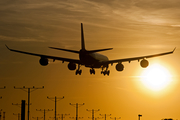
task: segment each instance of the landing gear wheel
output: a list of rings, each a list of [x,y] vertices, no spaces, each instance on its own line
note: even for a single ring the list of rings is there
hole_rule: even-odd
[[[81,75],[82,71],[83,70],[79,70],[79,75]]]
[[[95,74],[95,70],[93,68],[91,69],[90,70],[90,74]]]
[[[109,77],[110,72],[108,69],[107,74]]]
[[[75,74],[77,75],[77,74],[81,75],[82,71],[83,70],[76,70]]]
[[[101,74],[105,75],[103,76],[108,75],[109,77],[110,71],[108,70],[104,70],[106,71],[101,71]]]

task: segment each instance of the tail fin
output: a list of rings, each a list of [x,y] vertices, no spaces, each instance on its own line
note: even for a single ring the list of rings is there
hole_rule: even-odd
[[[83,27],[83,23],[81,23],[81,49],[84,50],[85,50],[85,45],[84,38]]]

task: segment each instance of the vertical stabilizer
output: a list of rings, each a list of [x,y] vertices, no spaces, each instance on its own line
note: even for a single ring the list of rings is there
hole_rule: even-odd
[[[84,37],[83,28],[83,24],[81,22],[81,49],[84,50],[85,50],[85,46]]]

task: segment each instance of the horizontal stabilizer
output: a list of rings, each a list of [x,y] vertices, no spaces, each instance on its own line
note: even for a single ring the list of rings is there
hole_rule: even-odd
[[[78,53],[80,52],[78,51],[72,50],[59,48],[54,47],[50,47],[48,48],[55,49],[65,51],[69,52]]]
[[[88,50],[88,52],[93,52],[91,53],[96,52],[97,52],[109,50],[112,50],[114,48],[105,48],[107,49],[102,49],[92,50]]]

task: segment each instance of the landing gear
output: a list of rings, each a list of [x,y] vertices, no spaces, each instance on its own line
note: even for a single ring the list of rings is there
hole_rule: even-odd
[[[80,65],[78,63],[78,68],[75,73],[77,76],[77,74],[81,75],[82,71],[81,69],[80,71]]]
[[[90,70],[90,74],[95,74],[95,70],[93,68],[91,69]]]
[[[101,74],[104,74],[104,76],[107,75],[109,76],[110,72],[109,70],[104,70],[106,71],[101,71]]]
[[[81,75],[82,71],[83,70],[76,70],[76,74],[75,72],[76,76],[77,74]]]
[[[102,74],[104,74],[104,76],[107,75],[109,76],[110,72],[110,69],[109,71],[107,66],[106,68],[107,69],[103,71],[103,67],[101,73]]]

